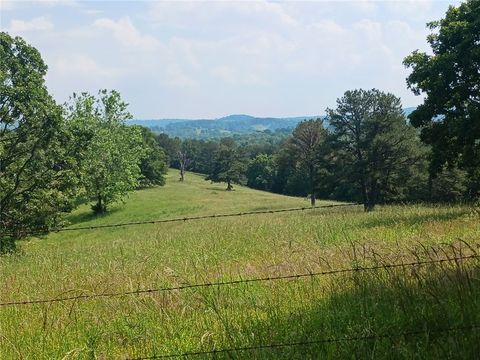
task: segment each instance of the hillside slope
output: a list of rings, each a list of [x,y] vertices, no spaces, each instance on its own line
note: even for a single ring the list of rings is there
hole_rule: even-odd
[[[401,358],[472,358],[480,351],[479,332],[438,333],[443,327],[466,326],[480,321],[480,285],[474,271],[480,271],[479,261],[451,262],[367,273],[357,272],[283,280],[166,290],[159,289],[209,282],[302,274],[354,267],[432,259],[472,252],[480,245],[479,215],[467,206],[382,206],[374,213],[366,214],[357,206],[199,220],[64,232],[20,243],[23,254],[0,258],[0,303],[29,299],[53,299],[76,296],[80,299],[30,305],[0,306],[0,359],[52,359],[125,359],[269,344],[286,344],[316,339],[341,338],[410,330],[420,331],[421,335],[353,342],[332,342],[216,354],[216,358],[227,359],[383,358],[392,353],[392,340]],[[238,186],[234,192],[225,192],[223,184],[212,184],[189,172],[185,183],[178,183],[178,172],[171,170],[165,187],[137,191],[105,217],[94,218],[86,205],[70,216],[71,227],[244,211],[287,208],[308,205],[307,200],[260,192]],[[158,290],[139,294],[104,296],[146,289]]]

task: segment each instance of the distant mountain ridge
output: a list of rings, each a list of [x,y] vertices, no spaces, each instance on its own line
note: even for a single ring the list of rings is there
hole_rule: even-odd
[[[212,139],[230,136],[247,134],[259,132],[274,132],[280,130],[290,130],[296,127],[298,123],[304,120],[315,119],[319,118],[324,119],[324,115],[303,116],[289,117],[259,117],[243,114],[236,114],[214,119],[136,119],[128,121],[128,125],[139,125],[147,127],[158,133],[165,133],[172,137],[200,139]],[[407,117],[415,108],[412,107],[403,109]]]
[[[314,119],[322,116],[305,116],[278,118],[272,117],[255,117],[250,115],[240,114],[235,114],[216,119],[153,119],[141,120],[137,119],[129,121],[128,124],[133,125],[140,125],[151,128],[154,132],[161,133],[165,133],[172,137],[205,139],[222,137],[266,131],[275,131],[281,129],[292,129],[300,122],[307,119]]]

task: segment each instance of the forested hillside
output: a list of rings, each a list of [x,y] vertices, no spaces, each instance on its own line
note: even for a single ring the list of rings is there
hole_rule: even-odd
[[[173,137],[208,140],[209,139],[218,139],[224,137],[267,131],[274,132],[278,130],[288,129],[292,129],[300,122],[307,119],[316,118],[318,116],[291,117],[287,118],[264,118],[245,115],[230,115],[217,119],[170,119],[148,120],[130,120],[129,124],[139,125],[147,127],[156,133],[164,133]]]
[[[292,131],[299,122],[311,119],[322,119],[327,127],[328,122],[325,115],[289,117],[285,118],[263,117],[257,117],[246,115],[231,115],[216,119],[158,119],[144,120],[140,119],[130,120],[126,124],[134,125],[138,125],[149,128],[156,134],[163,133],[171,137],[178,137],[184,139],[208,140],[213,139],[264,132],[268,134],[279,131],[284,132]],[[406,116],[410,115],[416,108],[405,108],[404,112]]]

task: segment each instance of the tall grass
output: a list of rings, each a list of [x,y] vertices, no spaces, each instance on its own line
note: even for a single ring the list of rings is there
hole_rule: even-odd
[[[436,332],[444,327],[469,325],[480,322],[479,261],[462,262],[303,279],[186,290],[58,303],[0,308],[0,358],[51,359],[127,358],[199,350],[205,350],[374,334],[392,334],[390,338],[227,353],[216,358],[432,358],[474,358],[479,352],[479,331]],[[200,282],[319,271],[327,269],[434,259],[478,252],[480,230],[478,215],[467,206],[418,206],[383,206],[376,213],[365,214],[358,208],[320,209],[302,213],[269,214],[231,218],[52,234],[45,238],[33,238],[20,244],[23,254],[0,257],[0,302],[22,299],[49,298],[72,294],[115,292]],[[183,216],[304,206],[308,200],[270,194],[239,187],[233,192],[225,192],[222,185],[213,185],[189,173],[185,184],[176,181],[177,174],[172,171],[166,187],[138,191],[106,217],[92,217],[87,206],[81,208],[69,218],[73,225],[93,225]],[[423,332],[418,336],[402,336],[397,334],[411,330]]]

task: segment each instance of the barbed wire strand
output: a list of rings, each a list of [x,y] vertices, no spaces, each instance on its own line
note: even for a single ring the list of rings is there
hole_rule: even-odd
[[[312,345],[345,342],[360,341],[375,340],[396,337],[406,337],[425,334],[425,333],[432,334],[447,333],[447,332],[471,330],[480,328],[480,324],[473,324],[473,325],[453,327],[440,329],[411,331],[383,334],[376,334],[361,336],[309,340],[287,343],[267,344],[214,350],[206,351],[197,351],[171,354],[161,355],[154,355],[145,357],[127,358],[127,360],[145,360],[162,359],[184,357],[190,357],[204,355],[212,355],[223,354],[232,352],[251,351],[270,349],[275,349],[289,347],[310,346]]]
[[[137,295],[162,292],[178,291],[187,289],[207,287],[216,287],[220,286],[272,281],[304,278],[345,273],[356,272],[373,271],[383,269],[388,269],[402,267],[417,266],[465,260],[480,258],[480,254],[475,254],[466,256],[411,262],[407,263],[385,264],[366,267],[347,268],[305,273],[276,276],[272,276],[255,278],[203,283],[179,285],[181,286],[142,289],[124,292],[117,292],[90,294],[84,294],[66,297],[45,299],[29,300],[13,301],[0,303],[0,307],[27,305],[50,303],[63,302],[73,300],[90,300],[95,298],[116,297],[132,295]]]
[[[59,228],[50,230],[49,232],[54,233],[65,232],[70,231],[91,230],[108,228],[121,227],[140,225],[154,224],[176,222],[184,222],[194,220],[198,220],[216,218],[235,217],[262,214],[270,214],[286,212],[291,212],[340,207],[356,206],[363,205],[358,203],[349,203],[345,204],[335,204],[323,205],[312,207],[303,207],[255,211],[221,214],[216,214],[185,217],[168,219],[150,220],[130,222],[109,224],[87,226],[67,228]],[[28,232],[25,234],[31,236],[40,235],[46,235],[48,231],[38,231],[36,232]],[[7,236],[13,236],[10,232]]]

